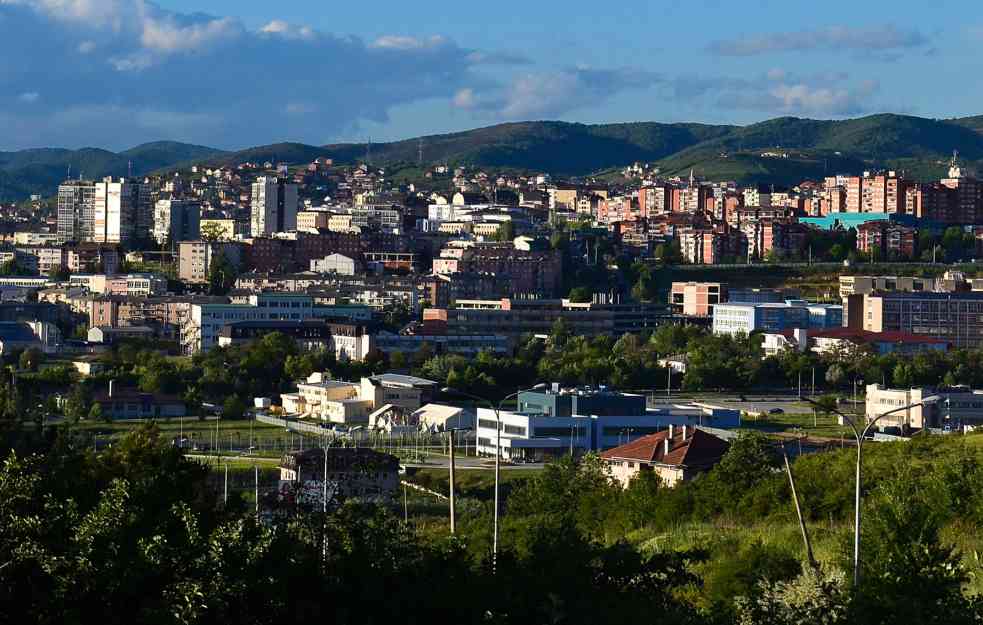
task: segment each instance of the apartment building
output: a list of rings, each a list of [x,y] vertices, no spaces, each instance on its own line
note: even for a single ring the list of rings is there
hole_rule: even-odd
[[[200,239],[200,226],[201,204],[198,200],[176,199],[161,199],[156,202],[154,210],[153,236],[159,245],[163,245],[168,242],[174,245],[181,241],[195,241]]]
[[[267,236],[273,233],[295,231],[297,227],[297,210],[298,204],[296,184],[286,182],[284,178],[261,176],[251,185],[251,227],[250,232],[253,237]]]
[[[59,185],[57,200],[57,229],[58,241],[62,243],[72,241],[92,241],[94,224],[95,196],[95,183],[91,181],[76,180],[78,181],[66,181]]]
[[[967,387],[953,387],[943,388],[921,387],[906,389],[891,389],[878,384],[871,384],[866,387],[865,415],[868,421],[875,419],[879,415],[897,408],[921,402],[927,398],[937,397],[937,400],[883,417],[877,424],[880,429],[897,428],[905,432],[912,429],[933,428],[954,429],[983,427],[983,390],[974,390]]]
[[[728,301],[727,287],[724,283],[694,282],[673,282],[670,291],[670,307],[673,314],[698,317],[710,317],[712,313],[712,305]]]
[[[181,241],[178,246],[179,254],[178,274],[182,281],[191,284],[207,284],[212,264],[219,256],[223,257],[234,267],[242,266],[242,244],[228,241],[209,241],[197,240],[195,241]]]

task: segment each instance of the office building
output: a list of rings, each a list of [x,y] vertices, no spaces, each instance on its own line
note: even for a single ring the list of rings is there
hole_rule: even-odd
[[[953,387],[941,388],[921,387],[906,389],[890,389],[875,383],[866,386],[866,404],[865,413],[868,421],[875,419],[879,415],[892,410],[921,402],[927,398],[935,397],[939,399],[881,418],[876,427],[880,429],[896,428],[907,434],[908,430],[926,428],[958,430],[983,426],[983,390],[974,390],[967,387]]]
[[[877,292],[864,295],[860,309],[850,313],[851,322],[856,319],[862,329],[874,332],[903,332],[930,336],[944,340],[957,349],[974,349],[983,346],[983,292],[942,293],[938,292]]]
[[[760,330],[773,332],[797,328],[808,328],[810,324],[810,311],[805,306],[773,303],[758,304],[744,303],[726,303],[713,306],[713,334],[748,334]]]
[[[297,227],[297,185],[275,177],[260,177],[252,184],[251,207],[251,236],[256,237],[268,235],[279,232],[295,231]]]

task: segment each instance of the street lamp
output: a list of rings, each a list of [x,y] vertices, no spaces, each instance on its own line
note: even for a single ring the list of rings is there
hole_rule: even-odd
[[[812,404],[824,411],[833,412],[842,418],[850,427],[854,433],[857,445],[857,453],[855,479],[855,500],[853,578],[853,587],[859,586],[860,540],[861,506],[861,475],[863,443],[873,426],[883,417],[937,401],[942,398],[935,394],[915,403],[911,403],[879,414],[867,422],[866,426],[861,430],[853,419],[832,406],[825,405],[810,398],[804,398],[807,402]]]
[[[501,423],[500,414],[502,407],[507,400],[517,396],[523,392],[545,390],[548,384],[540,383],[529,388],[520,390],[507,395],[500,400],[497,405],[485,398],[458,390],[451,387],[442,387],[441,392],[448,394],[453,394],[468,398],[485,404],[495,413],[496,423],[496,436],[494,474],[494,503],[493,526],[493,569],[497,560],[499,528],[500,470],[501,448]],[[476,418],[476,435],[477,433],[477,416]]]

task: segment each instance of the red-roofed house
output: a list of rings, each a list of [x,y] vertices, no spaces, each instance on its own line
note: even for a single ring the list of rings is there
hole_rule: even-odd
[[[654,471],[667,486],[671,487],[709,469],[719,461],[730,446],[726,441],[703,430],[684,426],[676,428],[670,426],[668,430],[645,436],[602,453],[601,457],[609,467],[613,476],[626,488],[634,476],[643,471]]]

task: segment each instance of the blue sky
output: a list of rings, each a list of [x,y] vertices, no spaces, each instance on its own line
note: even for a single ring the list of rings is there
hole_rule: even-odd
[[[510,0],[486,3],[288,1],[284,2],[147,0],[0,0],[0,150],[42,146],[126,148],[148,140],[171,139],[231,148],[288,140],[319,144],[345,140],[388,140],[526,119],[558,119],[593,123],[642,120],[747,123],[782,115],[835,119],[887,111],[937,117],[983,114],[983,86],[973,78],[983,71],[983,11],[978,2],[755,2],[521,2]]]

